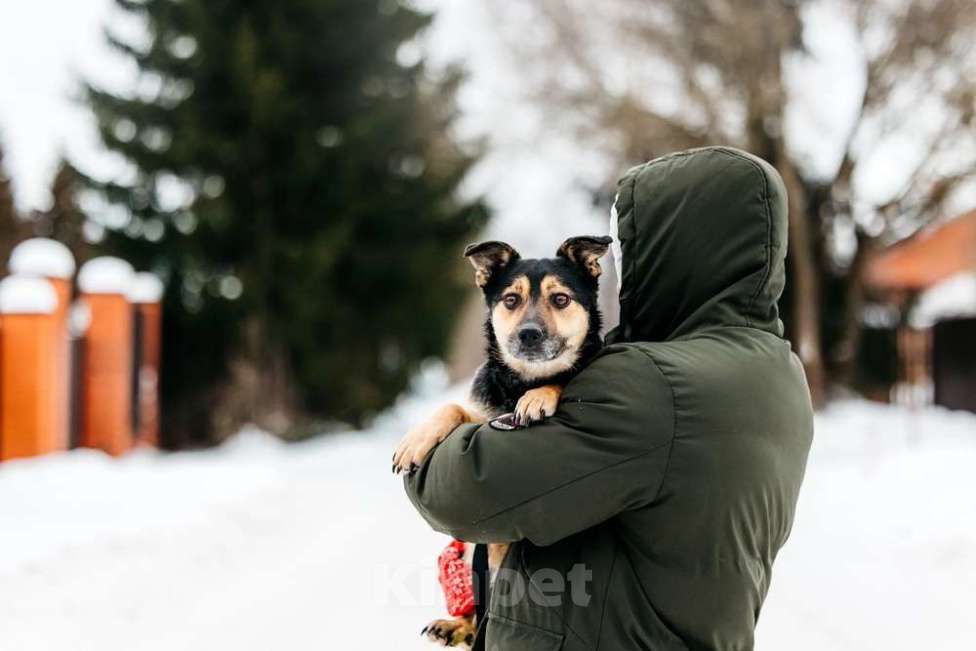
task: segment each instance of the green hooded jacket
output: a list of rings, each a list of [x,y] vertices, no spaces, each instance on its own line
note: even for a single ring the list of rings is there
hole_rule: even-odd
[[[665,156],[630,170],[620,181],[615,205],[622,253],[621,318],[604,351],[565,388],[558,412],[544,423],[509,433],[471,424],[456,429],[404,483],[411,502],[434,529],[471,542],[514,542],[495,581],[485,634],[487,651],[668,650],[752,650],[754,629],[770,583],[772,563],[790,533],[813,430],[811,405],[802,367],[784,337],[776,303],[784,286],[787,225],[785,189],[777,172],[766,162],[736,149],[713,147]]]

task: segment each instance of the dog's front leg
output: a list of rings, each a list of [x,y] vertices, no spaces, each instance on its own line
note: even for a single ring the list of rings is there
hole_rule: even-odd
[[[393,456],[393,472],[414,471],[426,457],[435,446],[441,442],[457,427],[464,423],[477,422],[477,417],[459,405],[455,404],[449,404],[440,408],[428,419],[408,432],[400,442]]]

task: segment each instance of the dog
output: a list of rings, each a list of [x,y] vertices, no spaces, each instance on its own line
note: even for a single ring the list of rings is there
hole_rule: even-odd
[[[488,314],[484,328],[487,342],[486,360],[475,375],[470,392],[470,407],[447,404],[404,437],[393,456],[394,472],[414,472],[426,456],[460,424],[490,422],[499,429],[525,428],[555,413],[564,385],[595,356],[602,346],[600,332],[602,320],[598,305],[598,280],[601,273],[600,261],[613,239],[603,236],[570,237],[558,249],[555,258],[525,259],[508,243],[493,241],[467,246],[463,254],[474,267],[476,284],[483,292]],[[471,647],[478,625],[473,616],[436,620],[425,626],[421,634],[446,646]],[[493,578],[507,551],[508,544],[488,544],[489,577]],[[470,564],[475,545],[465,543],[464,559]]]

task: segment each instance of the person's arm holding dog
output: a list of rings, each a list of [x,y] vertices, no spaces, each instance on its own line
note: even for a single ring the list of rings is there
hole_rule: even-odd
[[[633,348],[610,348],[567,386],[555,416],[528,428],[498,432],[489,425],[465,425],[458,428],[405,480],[408,496],[427,522],[437,530],[467,541],[505,542],[527,539],[537,544],[547,544],[599,523],[627,509],[652,502],[666,466],[673,430],[672,393],[667,381],[647,354]]]
[[[392,459],[392,468],[394,472],[401,471],[411,472],[418,467],[432,450],[443,441],[457,428],[465,424],[481,424],[485,419],[477,410],[452,403],[443,406],[436,411],[429,418],[410,429],[397,446]],[[544,385],[525,392],[516,405],[512,418],[514,427],[518,427],[540,421],[555,413],[563,388],[557,385]]]

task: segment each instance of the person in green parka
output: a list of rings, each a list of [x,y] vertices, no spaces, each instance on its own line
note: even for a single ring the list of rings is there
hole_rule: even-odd
[[[770,584],[773,561],[789,535],[813,433],[813,415],[803,369],[784,337],[776,303],[784,287],[787,225],[785,188],[776,170],[763,160],[733,148],[711,147],[668,155],[631,169],[621,178],[615,203],[620,323],[607,337],[605,350],[566,386],[557,413],[542,423],[508,433],[473,424],[459,427],[404,482],[410,501],[433,529],[470,542],[514,542],[497,576],[480,642],[489,651],[675,650],[740,651],[753,649],[755,625]]]

